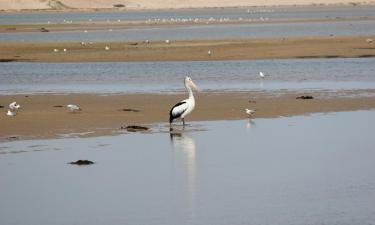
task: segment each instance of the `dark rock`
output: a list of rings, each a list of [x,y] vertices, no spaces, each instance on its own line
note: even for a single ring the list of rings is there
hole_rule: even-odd
[[[10,136],[6,138],[9,140],[16,140],[20,138],[16,136],[15,136]]]
[[[120,111],[133,112],[139,112],[140,110],[128,108],[123,108],[125,109],[121,109]]]
[[[78,160],[74,162],[69,162],[69,164],[78,165],[89,165],[94,164],[94,162],[89,160]]]
[[[305,99],[303,100],[308,99],[313,99],[313,96],[298,96],[300,97],[296,97],[296,99]]]
[[[131,126],[122,126],[121,129],[124,129],[128,131],[129,132],[145,131],[149,130],[149,128],[148,127],[133,125],[129,125]]]
[[[0,62],[12,62],[17,60],[11,59],[0,59]]]
[[[247,102],[252,103],[256,103],[256,101],[254,100],[250,100]]]
[[[49,30],[43,27],[39,29],[41,30],[39,31],[44,32],[49,32]]]
[[[23,97],[27,97],[26,98],[30,96],[26,95]]]
[[[52,107],[59,108],[63,108],[65,106],[61,105],[56,105]]]
[[[120,8],[125,7],[125,5],[123,4],[114,4],[113,7]]]
[[[138,42],[133,42],[135,43],[129,43],[129,45],[133,45],[134,46],[138,45]]]
[[[0,108],[4,108],[4,106],[0,105]]]

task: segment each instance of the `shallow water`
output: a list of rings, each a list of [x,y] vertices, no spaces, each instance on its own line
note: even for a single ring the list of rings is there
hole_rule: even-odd
[[[356,7],[265,7],[251,7],[247,9],[242,8],[240,9],[202,9],[166,11],[165,10],[133,12],[120,11],[116,12],[65,12],[57,14],[53,12],[35,12],[31,13],[27,12],[17,13],[0,13],[0,23],[4,24],[25,23],[46,23],[49,21],[53,23],[62,23],[67,20],[76,22],[87,21],[115,21],[119,20],[124,21],[138,20],[145,21],[149,19],[164,19],[168,20],[172,18],[179,19],[197,18],[204,19],[214,18],[215,19],[226,18],[234,20],[239,18],[248,19],[258,19],[262,17],[276,20],[285,19],[312,19],[333,18],[374,17],[375,6],[358,6]]]
[[[104,30],[90,31],[86,33],[83,31],[51,32],[5,33],[0,34],[0,41],[26,41],[30,42],[43,41],[51,42],[56,41],[75,41],[79,42],[84,41],[124,41],[161,40],[169,39],[170,40],[202,40],[206,39],[255,38],[273,38],[290,37],[313,36],[327,36],[332,35],[336,36],[351,35],[375,35],[375,28],[373,19],[369,21],[365,20],[363,21],[347,21],[325,22],[282,23],[266,23],[244,24],[225,24],[203,25],[194,25],[154,27],[148,27],[125,29],[117,29],[109,32],[110,26]]]
[[[278,90],[282,89],[295,90],[314,90],[375,89],[375,58],[337,58],[335,59],[296,59],[274,60],[249,60],[227,61],[202,61],[162,62],[138,62],[72,63],[31,63],[13,62],[0,64],[0,94],[7,95],[21,93],[44,93],[48,92],[63,93],[131,93],[138,92],[155,93],[179,91],[184,91],[182,81],[184,76],[189,73],[203,91],[221,91]],[[270,76],[265,79],[260,79],[259,70]]]
[[[0,144],[0,175],[1,179],[0,204],[0,217],[3,224],[27,224],[31,225],[50,224],[147,224],[151,225],[186,224],[278,224],[282,225],[299,224],[375,224],[375,172],[374,167],[375,147],[375,111],[358,111],[351,112],[271,119],[261,119],[232,121],[190,122],[185,131],[171,135],[163,125],[153,127],[156,133],[144,134],[129,134],[96,138],[19,141]],[[77,159],[88,159],[97,162],[91,166],[78,166],[66,164]]]

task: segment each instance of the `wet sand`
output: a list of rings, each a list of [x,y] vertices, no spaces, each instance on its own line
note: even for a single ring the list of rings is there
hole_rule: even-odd
[[[0,141],[7,141],[12,140],[12,136],[23,139],[38,138],[51,138],[56,137],[60,134],[91,132],[87,136],[109,135],[119,130],[122,125],[147,125],[160,122],[167,123],[170,108],[178,101],[186,98],[186,93],[166,95],[154,94],[100,95],[88,94],[54,95],[50,94],[38,95],[28,95],[0,96],[0,105],[4,106],[1,110],[0,121],[1,126],[0,133]],[[375,101],[374,90],[360,90],[356,91],[345,91],[329,93],[322,91],[304,93],[315,97],[311,100],[296,99],[296,97],[305,94],[294,92],[236,92],[214,93],[198,93],[196,109],[186,119],[187,121],[198,120],[221,120],[242,119],[246,118],[244,108],[256,109],[255,118],[263,118],[298,115],[321,112],[328,112],[362,110],[375,108]],[[22,107],[17,116],[11,117],[5,115],[7,105],[13,101],[17,101]],[[76,113],[69,112],[67,108],[55,107],[68,105],[66,104],[78,104],[83,108],[82,112]],[[140,112],[124,111],[121,109],[133,109]]]
[[[371,36],[320,36],[318,37],[278,38],[235,40],[204,40],[178,41],[170,40],[169,45],[163,41],[153,41],[147,44],[143,40],[132,42],[95,42],[91,44],[87,43],[83,44],[76,42],[36,42],[32,43],[26,42],[4,42],[0,43],[0,61],[62,62],[79,62],[134,61],[168,61],[191,60],[233,60],[256,59],[311,58],[363,57],[375,57],[375,44],[369,43],[366,40],[374,37]],[[207,51],[211,50],[212,54],[208,56]],[[105,46],[111,47],[107,52]],[[58,52],[53,51],[58,48]],[[62,50],[67,49],[66,53]]]

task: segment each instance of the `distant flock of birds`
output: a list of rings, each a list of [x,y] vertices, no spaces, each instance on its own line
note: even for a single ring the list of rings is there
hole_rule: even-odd
[[[185,126],[185,117],[193,111],[195,107],[195,100],[193,90],[199,91],[199,87],[195,84],[190,76],[186,76],[184,80],[184,85],[188,93],[188,98],[177,103],[170,109],[169,116],[169,121],[170,127],[174,120],[181,119],[183,126]],[[17,102],[13,102],[9,104],[9,108],[7,112],[7,116],[16,116],[18,111],[21,107]],[[69,104],[65,106],[72,112],[78,112],[82,110],[78,105],[74,104]],[[250,118],[255,114],[256,110],[254,109],[247,109],[246,107],[245,112]],[[263,79],[267,76],[263,72],[259,72],[259,76]]]

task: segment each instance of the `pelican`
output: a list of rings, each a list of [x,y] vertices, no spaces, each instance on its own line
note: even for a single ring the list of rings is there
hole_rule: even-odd
[[[66,107],[70,109],[72,112],[81,111],[81,108],[77,105],[72,104],[68,104]]]
[[[262,78],[265,78],[266,75],[262,72],[259,72],[259,76]]]
[[[14,111],[8,110],[6,115],[9,116],[16,116],[17,113]]]
[[[257,110],[247,109],[246,107],[245,112],[246,114],[250,116],[252,116],[256,111]]]
[[[21,106],[15,102],[13,102],[9,104],[9,109],[13,111],[14,110],[18,110]]]
[[[182,119],[183,125],[184,127],[185,125],[185,119],[184,121],[185,116],[186,116],[192,112],[195,106],[195,100],[192,89],[193,88],[198,91],[198,87],[197,87],[189,76],[186,76],[184,82],[185,87],[187,90],[189,95],[188,99],[183,100],[179,102],[171,108],[169,121],[170,125],[172,124],[173,120],[180,118]]]

